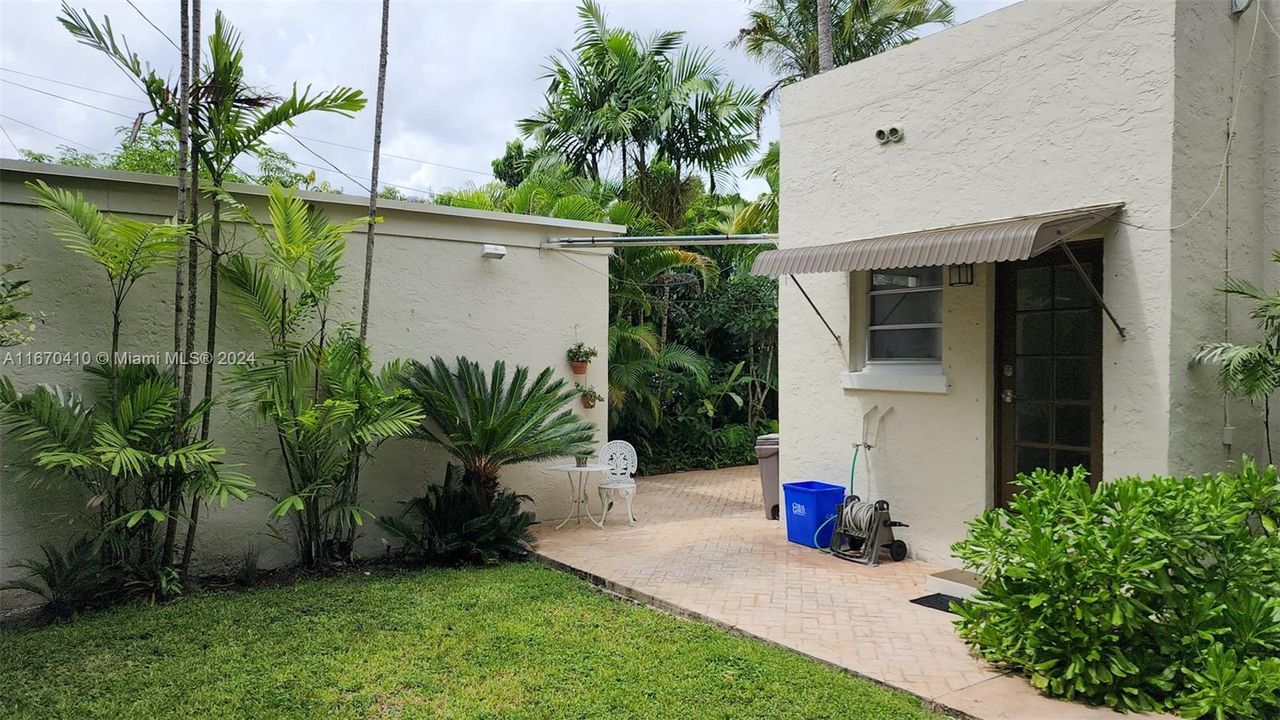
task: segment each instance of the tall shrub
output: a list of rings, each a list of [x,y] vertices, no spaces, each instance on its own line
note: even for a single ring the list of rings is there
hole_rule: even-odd
[[[254,228],[263,250],[259,257],[240,252],[227,260],[222,277],[232,303],[267,335],[268,350],[255,356],[254,362],[234,368],[229,381],[235,407],[247,408],[274,427],[288,479],[287,493],[277,496],[272,518],[292,518],[301,561],[309,566],[330,560],[348,560],[358,529],[370,514],[359,502],[360,469],[385,438],[409,435],[423,418],[409,394],[398,386],[403,363],[391,363],[376,374],[355,328],[338,324],[330,318],[330,293],[340,277],[340,266],[347,235],[361,225],[364,218],[335,225],[293,193],[275,185],[269,187],[268,210],[271,226],[262,226],[248,209],[237,206],[240,218]]]
[[[1018,479],[1024,490],[1004,509],[989,510],[971,523],[967,538],[953,547],[956,556],[983,578],[982,590],[973,601],[960,606],[959,634],[990,662],[1028,676],[1032,684],[1048,695],[1136,711],[1167,710],[1193,717],[1273,717],[1280,712],[1280,485],[1274,466],[1261,471],[1247,460],[1239,472],[1200,477],[1124,478],[1089,489],[1083,469],[1057,474],[1041,470]]]

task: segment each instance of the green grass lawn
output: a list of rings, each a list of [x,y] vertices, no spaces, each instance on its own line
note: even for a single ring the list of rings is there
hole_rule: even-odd
[[[156,608],[128,607],[29,632],[0,634],[0,716],[7,718],[329,718],[874,718],[878,720],[934,718],[918,701],[777,648],[606,597],[575,578],[533,563],[486,569],[424,571],[391,576],[348,575],[255,592],[207,594]]]

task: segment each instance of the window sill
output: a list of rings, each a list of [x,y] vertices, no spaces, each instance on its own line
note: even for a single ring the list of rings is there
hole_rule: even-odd
[[[885,367],[871,366],[858,372],[842,373],[840,377],[841,388],[848,390],[870,390],[935,394],[946,394],[948,390],[948,380],[940,365],[928,365],[896,366]]]

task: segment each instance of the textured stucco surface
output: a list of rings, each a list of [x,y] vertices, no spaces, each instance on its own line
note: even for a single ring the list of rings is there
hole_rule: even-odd
[[[1272,288],[1280,274],[1269,256],[1280,247],[1280,41],[1266,21],[1280,29],[1280,0],[1256,0],[1246,12],[1235,19],[1212,2],[1187,0],[1178,4],[1176,20],[1176,65],[1172,225],[1186,225],[1172,230],[1172,330],[1169,359],[1171,379],[1170,472],[1197,473],[1215,470],[1247,453],[1257,457],[1263,450],[1261,409],[1239,401],[1225,400],[1218,389],[1214,368],[1188,367],[1188,360],[1202,341],[1213,340],[1248,342],[1256,337],[1256,323],[1247,316],[1251,303],[1226,297],[1217,291],[1227,274]],[[1221,172],[1233,109],[1231,161],[1225,173]],[[1233,445],[1224,444],[1223,424],[1235,427]],[[1221,175],[1222,187],[1208,198]]]
[[[1230,75],[1232,36],[1241,32],[1220,2],[1138,3],[1027,0],[918,42],[786,88],[782,96],[782,247],[796,247],[1109,202],[1127,203],[1119,222],[1103,225],[1105,299],[1129,332],[1126,340],[1104,323],[1104,476],[1204,469],[1222,463],[1221,401],[1209,370],[1187,367],[1190,351],[1221,318],[1222,301],[1211,290],[1221,282],[1222,239],[1215,236],[1217,269],[1196,248],[1221,228],[1221,215],[1185,233],[1171,232],[1211,191],[1223,153],[1224,79]],[[963,523],[991,504],[993,465],[993,268],[980,266],[975,285],[944,290],[943,367],[951,385],[945,395],[841,390],[838,375],[860,364],[865,311],[860,303],[862,277],[837,274],[803,275],[798,279],[844,341],[838,347],[790,280],[781,289],[781,481],[808,478],[844,483],[865,410],[894,408],[880,430],[878,447],[859,465],[858,490],[894,503],[894,517],[913,524],[901,533],[919,558],[951,564],[949,545],[963,535]],[[1238,197],[1251,191],[1232,185],[1232,210],[1270,228],[1267,236],[1231,234],[1258,267],[1262,248],[1276,248],[1275,99],[1264,124],[1261,107],[1248,110],[1266,134],[1250,131],[1250,170],[1260,177],[1252,207]],[[1255,57],[1250,84],[1275,86],[1275,37],[1261,38],[1267,65]],[[878,146],[873,132],[890,124],[904,128],[904,142]],[[1240,435],[1260,438],[1250,425]]]
[[[548,366],[571,378],[563,351],[578,338],[604,351],[607,328],[607,255],[603,250],[568,254],[538,249],[547,236],[617,233],[621,228],[391,202],[380,206],[372,289],[369,338],[375,366],[395,357],[422,359],[465,355],[487,366],[497,359],[538,369]],[[174,191],[163,179],[119,173],[107,174],[44,168],[5,160],[0,186],[0,254],[5,262],[21,263],[35,293],[27,305],[46,314],[35,343],[21,350],[104,350],[109,348],[109,305],[105,279],[90,261],[70,253],[49,231],[41,210],[31,206],[23,182],[39,176],[51,184],[78,190],[107,211],[156,220],[172,214]],[[34,488],[5,467],[0,478],[0,583],[14,577],[13,563],[36,554],[39,544],[64,537],[74,530],[75,513],[82,502],[73,490],[55,482]],[[446,455],[416,441],[392,440],[383,446],[361,480],[362,500],[376,513],[397,512],[396,502],[442,476]],[[289,560],[293,550],[265,535],[269,500],[258,499],[206,513],[201,522],[199,557],[207,564],[237,560],[250,543],[263,552],[266,565]],[[172,271],[167,269],[140,282],[127,301],[122,349],[143,352],[169,349],[172,336]],[[228,450],[228,462],[241,462],[263,490],[283,489],[283,469],[266,429],[219,406],[213,419],[214,439]],[[503,474],[506,485],[530,496],[539,518],[565,516],[568,497],[564,478],[535,467],[516,467]],[[363,230],[351,236],[335,304],[339,321],[358,322],[365,245]],[[219,313],[219,350],[262,350],[263,339],[225,302]],[[43,383],[84,386],[79,367],[5,367],[0,370],[21,388]],[[360,198],[307,194],[333,221],[364,216],[367,201]],[[361,548],[367,553],[381,552],[381,530],[369,522]],[[480,243],[505,244],[509,254],[500,261],[481,259]],[[606,385],[606,357],[593,362],[585,382]],[[603,405],[589,411],[573,406],[598,426],[603,443],[607,415]],[[239,188],[238,197],[259,212],[264,206],[260,189]],[[238,226],[229,234],[232,245],[248,244],[251,232]],[[7,447],[0,445],[3,464],[13,462]],[[0,602],[16,601],[15,593],[3,593]],[[203,346],[205,312],[202,306],[200,337]]]

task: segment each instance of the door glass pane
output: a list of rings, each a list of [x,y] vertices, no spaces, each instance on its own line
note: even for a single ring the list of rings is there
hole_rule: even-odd
[[[1060,445],[1069,445],[1083,447],[1089,447],[1092,432],[1090,407],[1082,405],[1057,405],[1055,410],[1054,443]]]
[[[1032,268],[1021,268],[1017,270],[1016,285],[1016,309],[1021,311],[1028,310],[1041,310],[1050,308],[1052,303],[1051,285],[1053,267],[1034,267]]]
[[[875,271],[871,273],[871,291],[881,290],[904,289],[927,287],[940,287],[942,283],[943,267],[926,267],[924,268],[909,268]]]
[[[1051,373],[1054,360],[1047,358],[1019,358],[1016,362],[1015,392],[1019,400],[1042,400],[1049,399],[1052,378]]]
[[[1060,472],[1072,469],[1078,465],[1083,467],[1087,471],[1091,466],[1090,462],[1091,458],[1088,452],[1061,450],[1055,451],[1055,470]]]
[[[874,360],[917,359],[941,360],[941,328],[886,330],[873,328],[869,334],[869,359]]]
[[[1098,323],[1096,313],[1091,310],[1076,310],[1056,312],[1056,347],[1059,353],[1080,354],[1091,353],[1094,337]]]
[[[1020,442],[1050,443],[1050,426],[1052,405],[1048,403],[1030,403],[1021,401],[1017,403],[1015,415],[1015,439]]]
[[[1054,325],[1053,312],[1041,312],[1039,313],[1019,313],[1017,319],[1016,352],[1020,355],[1046,355],[1052,353]]]
[[[1072,265],[1063,265],[1054,267],[1055,276],[1054,291],[1054,307],[1062,309],[1073,308],[1088,308],[1093,306],[1093,297],[1080,274]],[[1086,274],[1092,275],[1091,264],[1086,262],[1080,263]]]
[[[1046,468],[1050,466],[1050,451],[1046,449],[1022,447],[1016,447],[1016,472],[1020,474],[1029,474],[1039,468]]]
[[[896,293],[871,296],[871,325],[920,324],[942,322],[942,291],[929,291],[928,292]]]
[[[1091,398],[1091,394],[1093,379],[1093,361],[1085,358],[1071,358],[1055,360],[1055,398],[1063,400],[1087,400]]]

